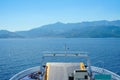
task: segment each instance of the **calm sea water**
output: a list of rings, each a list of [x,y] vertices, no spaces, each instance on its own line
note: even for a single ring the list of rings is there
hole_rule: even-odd
[[[44,51],[60,51],[65,50],[64,45],[66,44],[69,49],[69,50],[76,51],[83,51],[88,52],[89,58],[90,56],[91,63],[92,65],[97,66],[103,67],[103,64],[104,64],[104,68],[105,68],[114,72],[120,75],[120,38],[56,38],[41,38],[39,39],[1,39],[0,42],[0,80],[7,80],[14,75],[20,71],[31,67],[40,65],[40,62],[43,50]],[[103,63],[99,63],[102,62],[104,62]]]

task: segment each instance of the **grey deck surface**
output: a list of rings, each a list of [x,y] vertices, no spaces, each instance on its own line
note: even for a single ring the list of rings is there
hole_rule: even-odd
[[[72,72],[73,74],[74,70],[79,69],[80,69],[80,65],[79,67],[80,63],[48,63],[49,65],[49,69],[48,80],[68,80],[68,76],[71,75]]]

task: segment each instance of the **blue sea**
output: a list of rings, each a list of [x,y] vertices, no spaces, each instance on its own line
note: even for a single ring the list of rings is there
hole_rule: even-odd
[[[65,50],[65,45],[64,47],[65,43],[68,49],[69,48],[70,51],[83,51],[88,52],[89,58],[90,56],[91,63],[94,67],[95,66],[103,67],[116,73],[120,75],[120,38],[40,38],[38,39],[0,39],[0,80],[7,80],[17,73],[25,69],[36,66],[40,65],[42,53],[44,51],[61,51]],[[103,62],[104,63],[99,63],[99,62]]]

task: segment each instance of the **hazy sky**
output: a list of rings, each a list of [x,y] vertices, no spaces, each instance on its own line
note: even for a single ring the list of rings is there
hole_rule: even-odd
[[[72,23],[84,21],[88,21],[105,20],[115,20],[120,19],[120,0],[0,0],[0,30],[3,29],[9,30],[12,31],[26,30],[34,28],[47,24],[54,23],[59,21],[65,23]]]

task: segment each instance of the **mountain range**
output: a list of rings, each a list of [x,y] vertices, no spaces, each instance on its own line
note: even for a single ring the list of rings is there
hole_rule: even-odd
[[[73,23],[64,23],[58,22],[53,24],[49,24],[47,25],[41,26],[37,28],[32,29],[27,31],[22,31],[12,32],[4,30],[0,30],[0,38],[32,38],[47,37],[57,37],[72,38],[112,38],[110,37],[120,38],[120,20],[110,21],[104,20],[100,20],[102,21],[93,21],[89,22]]]
[[[14,32],[12,32],[5,30],[0,30],[0,38],[23,38],[23,36],[21,36]]]

